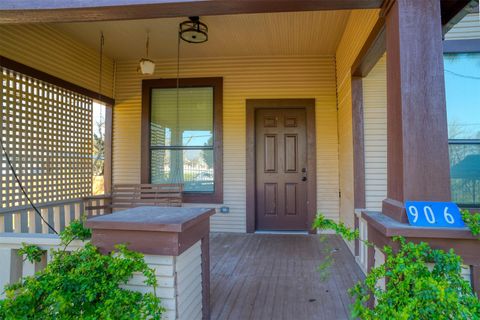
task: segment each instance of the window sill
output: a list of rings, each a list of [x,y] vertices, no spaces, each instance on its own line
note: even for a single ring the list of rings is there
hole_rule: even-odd
[[[216,204],[222,204],[223,202],[223,196],[224,195],[219,192],[215,193],[208,193],[204,194],[200,193],[184,193],[183,195],[182,202],[185,203],[195,203]]]

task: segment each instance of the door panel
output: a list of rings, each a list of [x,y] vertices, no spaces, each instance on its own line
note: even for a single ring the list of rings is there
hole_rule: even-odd
[[[264,142],[264,149],[265,147],[264,154],[264,171],[265,173],[269,172],[272,173],[277,172],[277,136],[275,135],[269,134],[271,135],[265,135]]]
[[[258,109],[255,116],[256,184],[256,225],[258,230],[307,230],[307,183],[305,177],[307,177],[306,117],[304,109]]]

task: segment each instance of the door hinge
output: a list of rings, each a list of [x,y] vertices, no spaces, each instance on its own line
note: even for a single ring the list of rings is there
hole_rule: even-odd
[[[341,191],[339,189],[338,195],[339,193],[339,198],[341,198]]]

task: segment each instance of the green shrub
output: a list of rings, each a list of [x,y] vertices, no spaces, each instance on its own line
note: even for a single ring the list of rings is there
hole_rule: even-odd
[[[376,319],[431,320],[444,319],[455,319],[476,320],[480,319],[480,302],[468,282],[463,279],[461,273],[462,259],[451,250],[447,252],[433,249],[426,243],[414,244],[400,237],[395,239],[400,247],[396,252],[390,247],[386,246],[382,249],[385,254],[385,263],[378,267],[371,269],[365,280],[356,284],[349,292],[354,298],[351,313],[353,319],[371,320]],[[350,240],[358,238],[358,234],[348,229],[342,224],[338,224],[319,215],[315,221],[313,228],[330,229]],[[381,288],[377,283],[383,279],[387,279],[385,288]],[[377,300],[375,306],[370,309],[369,304],[373,299]],[[369,242],[364,242],[370,246]]]
[[[0,302],[0,319],[160,319],[164,310],[160,305],[160,299],[155,295],[156,281],[155,272],[146,265],[141,254],[130,251],[123,245],[117,245],[116,252],[106,255],[101,254],[96,247],[91,244],[87,243],[84,248],[69,253],[63,249],[52,251],[53,259],[44,270],[31,277],[25,277],[19,282],[6,287],[6,299]],[[76,239],[84,240],[90,236],[90,231],[84,228],[81,222],[75,220],[61,235],[62,243],[66,245]],[[145,284],[154,287],[154,293],[143,294],[120,288],[121,285],[127,283],[134,273],[141,273],[145,278]],[[37,261],[41,257],[33,246],[25,246],[21,251],[29,261]]]
[[[476,236],[480,235],[480,213],[471,213],[467,210],[462,210],[461,212],[462,218],[466,225],[470,230],[474,236]]]

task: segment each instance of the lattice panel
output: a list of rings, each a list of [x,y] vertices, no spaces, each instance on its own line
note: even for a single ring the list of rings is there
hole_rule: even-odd
[[[1,94],[1,111],[0,124],[2,141],[21,181],[34,203],[43,203],[80,198],[91,194],[92,186],[92,113],[93,103],[92,99],[5,68],[1,68],[0,90]],[[6,159],[2,153],[1,166],[1,208],[10,208],[28,204],[9,169]]]

